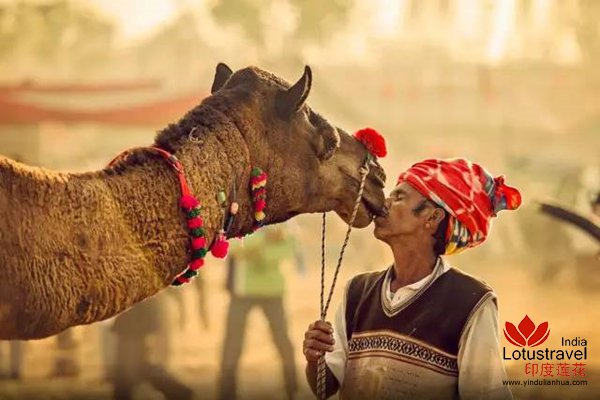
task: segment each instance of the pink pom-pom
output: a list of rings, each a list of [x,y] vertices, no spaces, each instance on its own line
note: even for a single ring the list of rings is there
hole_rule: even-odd
[[[199,228],[203,226],[203,222],[201,218],[199,217],[193,217],[195,218],[188,219],[187,224],[190,229],[195,229]]]
[[[200,205],[199,201],[195,198],[193,196],[187,195],[183,195],[180,200],[180,204],[182,208],[188,211]]]
[[[206,245],[206,240],[204,236],[200,236],[202,237],[197,237],[192,239],[191,244],[191,246],[193,250],[197,250],[205,247]]]
[[[264,199],[260,199],[256,201],[255,206],[255,210],[256,212],[260,212],[264,210],[266,206],[266,202]]]
[[[199,270],[200,268],[204,266],[204,259],[196,259],[191,262],[190,263],[188,267],[190,270],[195,271]]]
[[[211,247],[211,253],[214,257],[219,258],[225,258],[227,255],[229,247],[229,244],[225,238],[224,234],[220,233],[215,241]]]

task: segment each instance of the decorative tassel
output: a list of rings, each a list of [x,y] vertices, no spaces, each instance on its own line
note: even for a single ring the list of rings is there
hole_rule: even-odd
[[[225,258],[227,255],[229,247],[229,243],[227,241],[223,229],[218,234],[216,239],[211,248],[211,253],[214,257],[219,258]]]
[[[207,249],[205,248],[199,248],[201,249],[194,250],[192,253],[192,259],[196,259],[203,258],[205,257],[207,253]]]
[[[206,241],[205,237],[201,236],[202,237],[196,237],[191,240],[191,246],[193,250],[197,250],[205,247],[206,245]]]
[[[191,262],[190,263],[188,267],[190,270],[195,271],[199,270],[202,266],[203,267],[205,262],[203,258],[198,258],[200,259],[196,259]]]
[[[203,226],[203,222],[201,218],[200,217],[197,217],[193,218],[189,218],[187,222],[188,228],[193,229],[201,228]]]
[[[176,278],[172,285],[175,286],[179,286],[190,282],[190,279],[188,278],[182,277],[184,276],[180,276]]]
[[[267,205],[266,200],[266,194],[267,174],[261,169],[257,167],[254,167],[251,172],[251,177],[250,181],[255,214],[254,216],[255,222],[252,228],[253,232],[262,227],[264,219],[266,218],[265,210]]]
[[[190,232],[193,237],[201,237],[205,235],[205,232],[203,228],[194,228],[196,229],[192,229]]]
[[[185,195],[181,197],[180,202],[181,208],[182,208],[187,211],[189,211],[200,205],[199,201],[194,197],[190,195]]]
[[[187,213],[187,218],[189,219],[194,218],[200,216],[200,207],[196,207],[192,209]]]
[[[182,276],[183,278],[190,279],[196,276],[197,276],[197,271],[196,271],[189,269],[187,270],[186,270]]]
[[[255,204],[255,211],[257,212],[261,212],[265,209],[266,205],[266,203],[265,199],[259,199]]]
[[[265,218],[266,216],[264,212],[260,211],[258,212],[256,212],[255,217],[256,221],[262,222]]]

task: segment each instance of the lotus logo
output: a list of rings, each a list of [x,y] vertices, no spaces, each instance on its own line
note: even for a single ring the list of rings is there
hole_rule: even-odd
[[[507,340],[512,344],[519,347],[535,347],[543,343],[548,337],[549,333],[548,322],[541,323],[537,328],[533,321],[526,315],[516,328],[511,322],[506,322],[505,325],[504,334]]]

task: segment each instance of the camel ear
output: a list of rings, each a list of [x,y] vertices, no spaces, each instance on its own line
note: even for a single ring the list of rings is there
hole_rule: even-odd
[[[287,90],[279,93],[276,100],[276,109],[279,116],[283,119],[287,119],[301,108],[309,94],[312,83],[312,72],[309,66],[306,66],[302,77],[291,87]]]
[[[337,149],[340,145],[340,136],[336,128],[330,125],[320,128],[318,132],[317,153],[320,160],[323,161],[329,160],[334,154]]]
[[[219,90],[225,83],[234,72],[225,64],[221,62],[217,65],[214,80],[211,89],[211,94],[212,94]]]

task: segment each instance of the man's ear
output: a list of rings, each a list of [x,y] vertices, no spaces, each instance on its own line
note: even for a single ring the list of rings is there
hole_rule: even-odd
[[[436,231],[441,223],[444,219],[446,215],[446,211],[439,207],[434,209],[428,218],[428,221],[434,229],[432,230]]]

